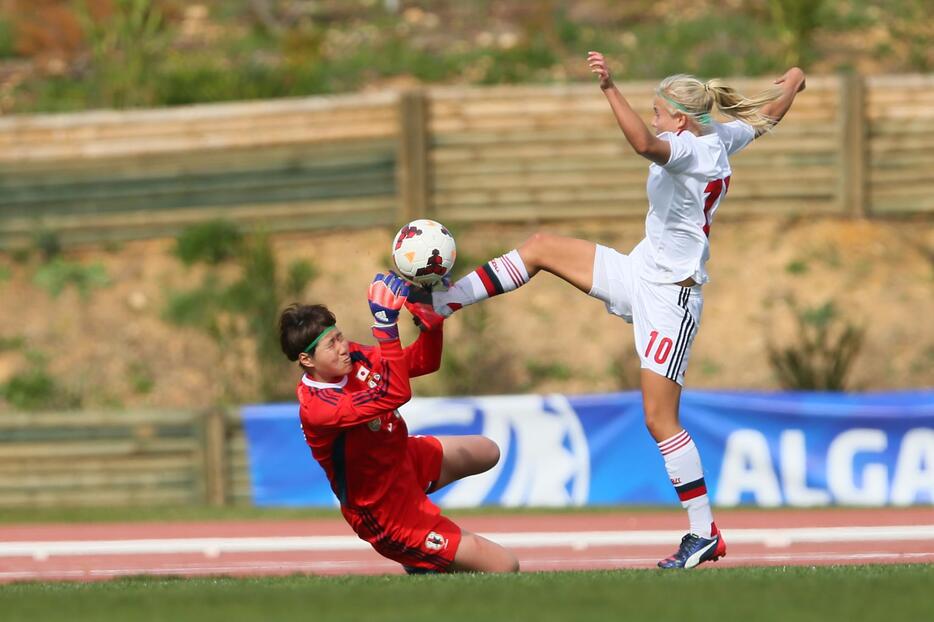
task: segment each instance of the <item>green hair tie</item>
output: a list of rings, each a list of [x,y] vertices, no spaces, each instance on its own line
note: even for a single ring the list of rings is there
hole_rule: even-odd
[[[661,92],[656,90],[657,95],[663,99],[679,111],[696,119],[698,123],[705,125],[709,125],[712,120],[710,114],[706,112],[696,114],[689,111],[681,104],[671,99]]]
[[[336,328],[336,325],[332,325],[325,328],[311,343],[303,352],[307,354],[318,344],[321,339],[331,331]]]

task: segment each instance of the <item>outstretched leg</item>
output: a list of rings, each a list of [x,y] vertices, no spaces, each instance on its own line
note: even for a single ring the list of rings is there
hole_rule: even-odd
[[[678,495],[683,507],[687,510],[690,524],[690,532],[683,540],[680,549],[670,557],[658,563],[664,568],[690,568],[704,561],[714,561],[725,554],[726,546],[714,523],[699,453],[691,436],[679,424],[679,407],[681,387],[677,382],[647,369],[641,369],[641,382],[646,427],[656,441],[663,458],[668,476]]]
[[[463,436],[440,436],[436,437],[442,446],[443,454],[440,475],[428,492],[434,492],[455,481],[473,475],[485,472],[497,464],[500,458],[500,451],[495,442],[481,435],[467,435]]]
[[[437,436],[443,448],[443,455],[440,476],[428,492],[432,492],[460,479],[487,471],[500,460],[500,448],[489,438],[479,435],[467,435],[465,436]],[[453,572],[517,572],[519,568],[518,560],[513,553],[501,546],[483,537],[462,529],[460,542],[457,552],[449,570]]]
[[[447,292],[434,292],[433,301],[435,311],[446,317],[462,307],[517,289],[526,283],[541,270],[552,273],[573,285],[585,293],[590,293],[592,288],[594,260],[597,246],[589,241],[538,232],[534,234],[518,248],[491,260],[459,280]]]
[[[481,536],[462,529],[461,541],[452,564],[448,567],[449,571],[458,572],[478,572],[511,573],[519,571],[519,562],[513,553],[501,546]]]

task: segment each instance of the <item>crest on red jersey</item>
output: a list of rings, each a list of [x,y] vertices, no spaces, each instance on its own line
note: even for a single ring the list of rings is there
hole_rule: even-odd
[[[426,538],[425,544],[426,548],[433,551],[437,551],[445,549],[448,543],[448,540],[436,532],[431,531]]]

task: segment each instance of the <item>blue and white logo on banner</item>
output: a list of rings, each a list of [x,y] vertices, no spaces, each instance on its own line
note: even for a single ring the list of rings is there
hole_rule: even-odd
[[[878,394],[684,392],[680,419],[693,438],[702,457],[709,494],[716,505],[805,506],[934,504],[934,390]],[[464,507],[491,504],[510,506],[568,506],[590,504],[674,504],[678,502],[655,443],[645,429],[638,392],[583,396],[541,395],[414,399],[400,410],[413,434],[442,435],[483,434],[498,443],[502,460],[489,472],[453,483],[432,496],[443,507]],[[297,404],[246,406],[242,413],[247,436],[253,501],[258,505],[333,505],[337,503],[320,467],[314,461],[300,431]]]
[[[486,504],[498,504],[508,506],[556,506],[583,505],[587,503],[590,484],[590,458],[587,439],[580,421],[566,397],[559,395],[548,396],[528,395],[465,399],[450,399],[432,398],[414,400],[400,409],[412,433],[437,436],[448,435],[480,434],[493,440],[500,448],[502,458],[498,464],[488,472],[453,483],[435,496],[438,502],[447,507],[471,507]]]

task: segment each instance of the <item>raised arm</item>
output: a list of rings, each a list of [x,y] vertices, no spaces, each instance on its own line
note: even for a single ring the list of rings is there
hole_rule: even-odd
[[[437,371],[441,365],[443,342],[443,331],[439,329],[435,331],[421,331],[416,341],[409,345],[404,350],[409,366],[408,370],[410,378],[426,375]]]
[[[445,318],[433,310],[431,293],[419,287],[412,287],[405,304],[406,309],[411,313],[414,321],[420,332],[418,339],[404,349],[409,363],[409,371],[411,378],[432,373],[440,368],[442,355],[443,341],[443,325]]]
[[[315,392],[307,412],[308,421],[312,426],[341,428],[358,425],[385,411],[396,409],[411,399],[409,362],[399,340],[398,316],[409,292],[409,286],[399,277],[391,273],[376,275],[368,290],[368,303],[375,321],[372,327],[373,336],[377,339],[380,356],[369,378],[367,389],[347,393],[342,389],[330,388]]]
[[[667,141],[657,138],[649,129],[616,87],[611,76],[604,57],[600,52],[590,51],[588,55],[588,63],[592,72],[600,78],[600,87],[609,103],[620,128],[628,141],[636,153],[660,165],[666,164],[670,158],[670,146]]]
[[[397,408],[408,401],[411,397],[408,362],[400,342],[397,323],[400,310],[403,306],[409,293],[409,286],[399,277],[392,273],[376,275],[368,290],[368,303],[375,322],[371,329],[378,342],[381,358],[382,373],[380,379],[365,391],[356,392],[343,398],[341,405],[350,416],[363,416],[383,410]]]
[[[779,98],[767,104],[760,109],[761,114],[773,120],[772,125],[766,128],[758,129],[756,133],[757,137],[768,131],[772,127],[780,122],[791,107],[796,95],[805,89],[806,84],[804,71],[797,67],[792,67],[773,83],[780,86],[782,93]]]

